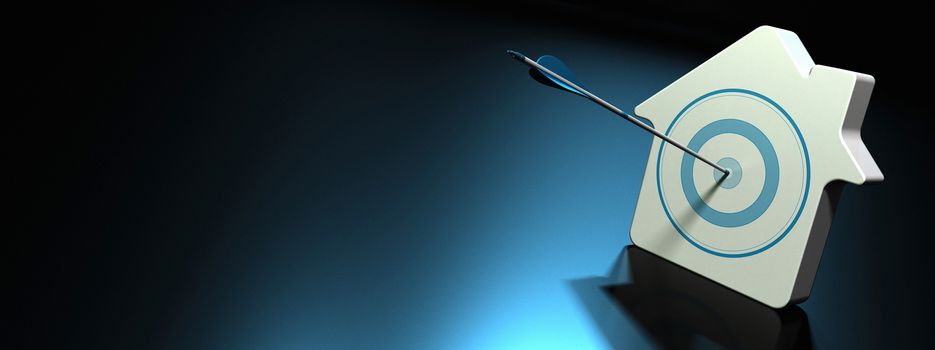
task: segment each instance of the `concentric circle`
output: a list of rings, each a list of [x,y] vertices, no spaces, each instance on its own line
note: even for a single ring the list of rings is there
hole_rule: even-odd
[[[804,139],[793,119],[778,103],[759,93],[743,89],[725,89],[710,92],[696,99],[683,108],[667,128],[666,135],[686,144],[688,148],[710,159],[719,159],[718,164],[731,169],[731,175],[725,178],[716,169],[712,177],[712,167],[665,143],[660,144],[657,161],[657,186],[664,211],[672,225],[686,240],[705,252],[724,257],[745,257],[763,252],[782,240],[795,224],[804,208],[810,177],[810,164]]]
[[[775,196],[778,185],[779,171],[779,165],[774,148],[764,134],[751,124],[737,119],[722,119],[711,123],[702,128],[689,142],[687,147],[698,153],[703,144],[715,136],[730,133],[740,135],[753,143],[762,157],[766,166],[765,173],[766,175],[759,195],[753,204],[738,212],[727,213],[711,208],[700,196],[694,181],[692,171],[696,158],[687,153],[683,154],[681,165],[682,188],[688,201],[697,214],[710,222],[723,227],[738,227],[746,225],[760,217],[769,207]]]

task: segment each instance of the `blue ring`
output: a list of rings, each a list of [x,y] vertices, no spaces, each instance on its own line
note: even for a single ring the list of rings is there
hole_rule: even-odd
[[[664,135],[670,135],[673,127],[682,115],[699,102],[714,95],[726,93],[739,93],[754,96],[767,102],[778,110],[790,123],[798,138],[803,151],[806,171],[805,186],[801,203],[788,227],[783,231],[779,237],[761,248],[750,252],[735,254],[728,254],[715,251],[702,246],[693,240],[679,227],[669,211],[662,193],[661,184],[661,174],[660,170],[662,150],[666,143],[661,143],[658,151],[656,168],[657,190],[665,214],[678,233],[695,247],[712,255],[729,258],[738,258],[750,256],[760,253],[770,248],[783,239],[795,225],[800,217],[806,203],[810,186],[810,160],[808,150],[800,129],[788,113],[778,104],[764,95],[747,89],[730,88],[712,91],[697,98],[684,107],[671,122]]]
[[[681,178],[682,188],[688,202],[699,215],[710,223],[723,227],[737,227],[746,225],[760,217],[769,207],[775,197],[779,181],[780,172],[778,159],[774,148],[766,136],[758,128],[747,122],[736,119],[721,119],[708,124],[696,133],[689,142],[687,147],[696,152],[709,140],[713,137],[727,133],[736,134],[746,138],[754,144],[763,158],[765,170],[765,176],[762,188],[756,200],[748,207],[740,211],[733,213],[722,212],[710,207],[699,195],[694,179],[693,173],[695,158],[688,153],[684,153],[681,163]]]

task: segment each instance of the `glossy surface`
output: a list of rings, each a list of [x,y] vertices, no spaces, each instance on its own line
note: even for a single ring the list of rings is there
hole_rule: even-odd
[[[75,149],[74,162],[46,162],[64,179],[36,186],[33,200],[47,210],[33,220],[41,229],[16,249],[14,311],[30,347],[150,349],[587,349],[693,345],[761,345],[743,332],[785,333],[786,317],[685,275],[690,288],[705,292],[698,304],[651,291],[667,282],[684,282],[679,271],[666,280],[665,263],[631,261],[628,234],[651,136],[606,111],[565,92],[543,88],[502,52],[511,47],[533,56],[549,52],[563,59],[590,88],[621,107],[634,106],[707,58],[711,52],[693,52],[685,36],[659,45],[656,37],[615,35],[458,10],[387,7],[366,8],[336,4],[189,10],[153,18],[143,34],[104,38],[91,73],[109,72],[83,100],[93,104],[91,119],[62,115],[91,125],[70,131],[77,141],[56,146],[57,153]],[[905,163],[894,161],[910,146],[888,139],[888,116],[905,115],[906,105],[874,96],[863,132],[892,183],[844,193],[810,300],[791,312],[793,330],[819,348],[898,347],[924,340],[928,317],[924,306],[928,293],[915,278],[925,270],[924,232],[907,221],[923,216],[892,203],[911,200],[918,190]],[[609,271],[637,269],[624,279]],[[751,323],[737,321],[747,312]]]
[[[641,332],[642,338],[657,346],[670,349],[693,348],[762,349],[809,349],[813,346],[807,314],[797,305],[777,310],[755,301],[632,245],[624,248],[606,276],[580,279],[570,282],[610,346],[614,348],[631,348],[634,344],[634,338],[620,337],[621,329],[635,328]]]

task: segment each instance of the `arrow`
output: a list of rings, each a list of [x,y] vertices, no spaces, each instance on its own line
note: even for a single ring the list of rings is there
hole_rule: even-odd
[[[558,58],[549,55],[541,56],[538,60],[534,61],[517,51],[507,50],[507,54],[513,58],[531,67],[530,74],[534,79],[548,86],[558,88],[584,97],[598,104],[666,142],[676,147],[720,171],[724,174],[723,179],[730,175],[729,170],[705,158],[682,144],[677,142],[645,123],[626,113],[583,88],[569,68]]]

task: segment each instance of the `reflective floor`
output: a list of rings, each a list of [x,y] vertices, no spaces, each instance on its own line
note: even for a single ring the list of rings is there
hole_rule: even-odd
[[[137,11],[146,18],[95,15],[94,29],[71,49],[40,42],[75,84],[62,87],[75,103],[47,99],[36,107],[61,105],[60,122],[35,117],[57,158],[36,157],[46,167],[28,202],[38,213],[28,217],[39,233],[11,234],[27,242],[7,245],[14,259],[14,314],[32,348],[155,349],[456,349],[832,348],[910,348],[928,344],[932,328],[930,212],[918,174],[923,161],[913,158],[930,129],[904,126],[902,121],[922,122],[929,114],[914,115],[891,77],[880,77],[861,135],[888,178],[881,186],[845,186],[808,302],[775,311],[631,246],[629,234],[652,137],[594,104],[535,82],[504,50],[514,49],[531,56],[552,54],[567,62],[585,86],[627,112],[735,40],[639,19],[629,13],[592,13],[609,25],[590,28],[588,18],[575,22],[538,20],[521,4],[508,14],[498,5],[489,8],[312,2],[281,4],[266,2],[247,7],[209,5]],[[815,46],[816,62],[847,68],[851,62],[825,62],[830,49]],[[88,44],[99,52],[61,61],[61,52],[87,52]],[[558,3],[559,15],[572,11]]]
[[[761,304],[632,245],[624,249],[606,276],[573,280],[569,283],[578,295],[608,343],[612,348],[627,348],[633,341],[620,330],[635,327],[652,345],[667,349],[698,349],[715,348],[738,349],[812,349],[811,332],[806,312],[796,305],[777,310]]]

